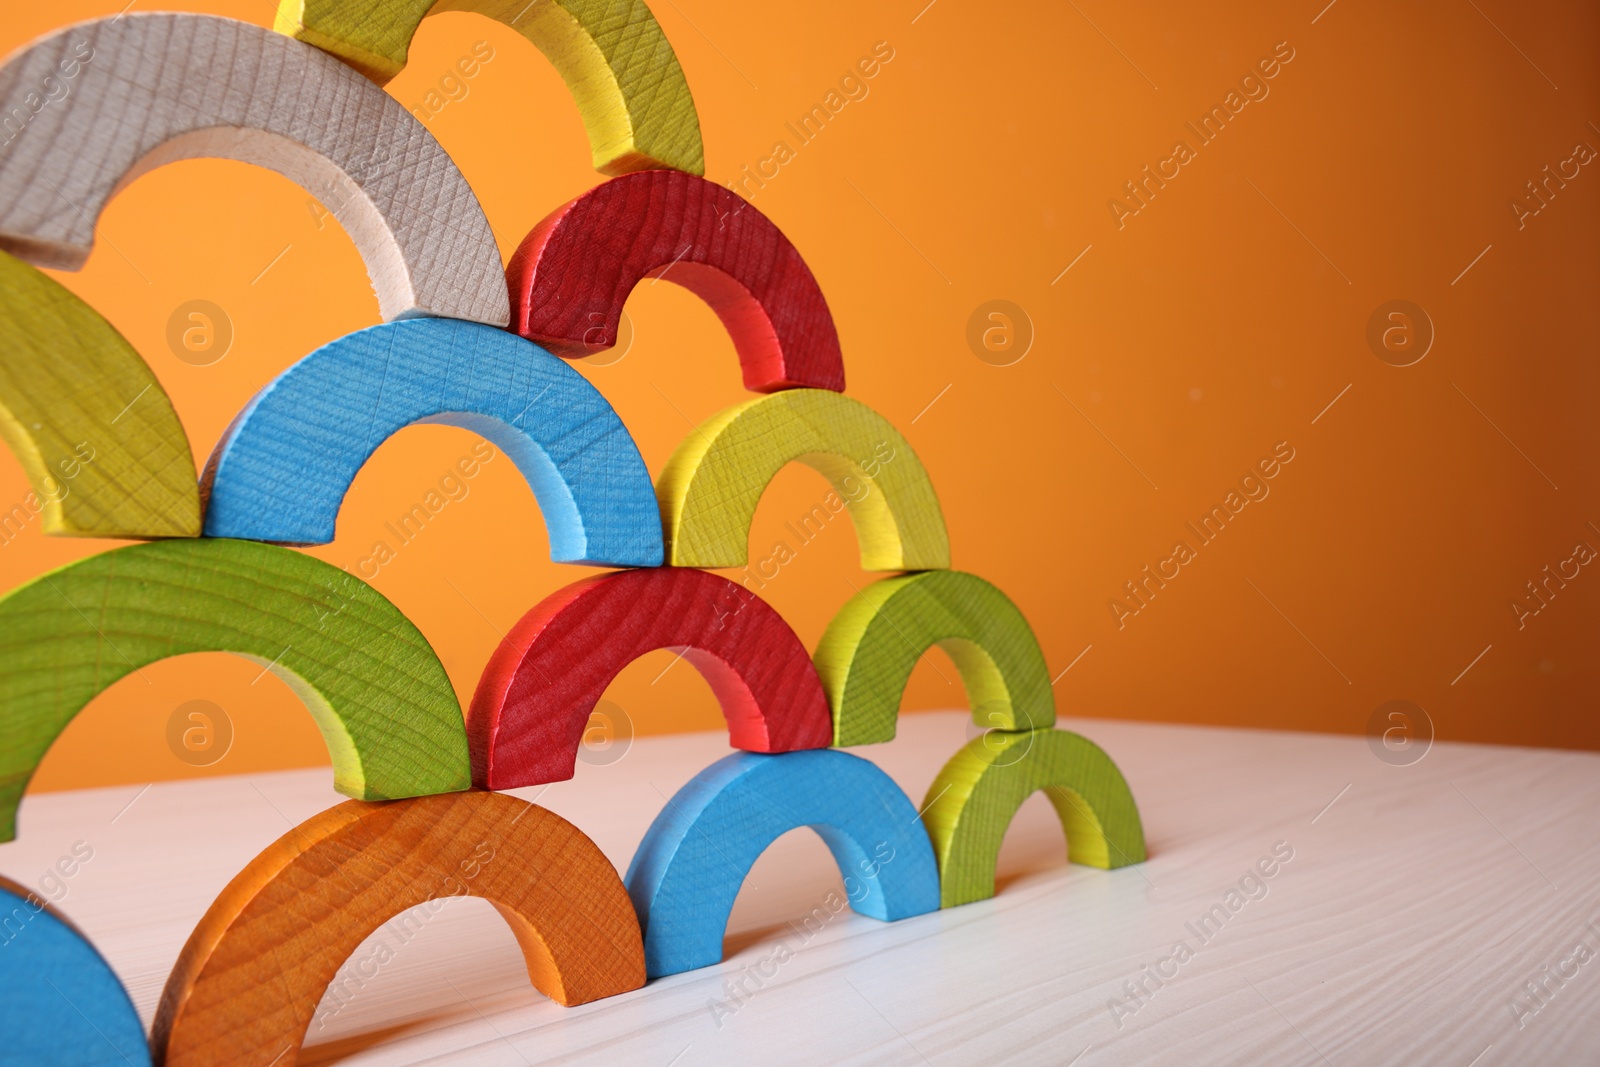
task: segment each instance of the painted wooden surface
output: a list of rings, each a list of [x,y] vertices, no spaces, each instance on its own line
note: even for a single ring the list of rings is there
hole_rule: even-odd
[[[689,289],[710,304],[728,330],[740,357],[745,387],[760,392],[805,387],[843,391],[844,370],[837,333],[824,296],[801,255],[774,224],[742,198],[718,183],[675,171],[658,170],[634,174],[604,182],[549,215],[530,232],[508,264],[514,330],[570,359],[587,356],[615,344],[624,303],[636,285],[645,278],[661,278]]]
[[[82,266],[94,244],[96,219],[115,192],[151,169],[185,158],[227,158],[268,167],[303,186],[336,216],[363,255],[384,319],[427,313],[506,325],[508,305],[497,245],[478,202],[455,165],[424,127],[400,104],[337,59],[255,25],[207,15],[127,12],[59,29],[11,57],[0,71],[0,114],[28,116],[25,124],[0,151],[0,247],[39,265],[74,270]],[[70,81],[70,92],[53,101],[40,96],[42,86]]]
[[[475,782],[482,788],[504,789],[570,779],[590,713],[613,678],[638,656],[664,647],[676,651],[705,677],[722,706],[733,747],[762,753],[826,747],[832,735],[826,698],[805,648],[785,621],[757,595],[721,576],[691,569],[655,568],[616,572],[573,583],[541,601],[511,629],[484,668],[466,716]]]
[[[166,987],[152,1032],[152,1044],[167,1067],[205,1067],[220,1064],[292,1067],[321,1002],[354,991],[333,986],[341,965],[374,933],[384,928],[412,937],[436,916],[450,897],[472,896],[490,901],[517,937],[532,986],[561,1005],[581,1004],[641,987],[645,978],[639,928],[621,881],[607,859],[577,827],[546,810],[509,796],[475,791],[374,804],[351,801],[311,817],[261,853],[224,889],[188,940]]]
[[[821,637],[814,658],[832,707],[836,746],[875,744],[893,739],[901,699],[911,673],[922,653],[935,644],[948,653],[960,673],[975,724],[988,729],[1015,730],[1052,726],[1056,717],[1050,677],[1035,634],[1016,606],[995,586],[973,575],[952,571],[932,571],[881,580],[865,587],[843,605]]]
[[[384,441],[407,425],[426,422],[459,426],[487,437],[514,460],[534,492],[546,521],[553,560],[616,566],[656,566],[663,560],[660,521],[649,473],[627,429],[601,394],[570,366],[504,330],[453,320],[425,319],[380,325],[354,332],[316,350],[269,383],[236,418],[208,461],[202,482],[206,535],[298,544],[332,542],[338,510],[356,473]]]
[[[988,731],[970,741],[952,756],[929,787],[921,813],[939,863],[942,906],[953,907],[994,896],[996,863],[1006,831],[1024,800],[1042,790],[1055,809],[1066,837],[1067,854],[1073,863],[1110,869],[1143,862],[1147,852],[1137,804],[1116,764],[1093,742],[1070,731],[1047,728],[1016,732]]]
[[[16,1064],[49,1064],[53,1067],[137,1067],[151,1063],[143,1027],[122,983],[87,939],[33,890],[0,877],[0,1034],[4,1034],[0,1061]],[[66,884],[63,879],[75,874],[85,855],[92,860],[93,848],[80,840],[74,852],[60,858],[51,885]]]
[[[761,497],[772,478],[789,462],[800,461],[828,477],[834,492],[801,521],[823,522],[848,508],[857,533],[863,570],[939,570],[950,567],[949,541],[942,512],[927,473],[910,446],[886,419],[856,400],[825,390],[794,389],[738,404],[701,423],[679,445],[656,481],[670,566],[737,567],[746,564],[750,524]]]
[[[410,41],[423,18],[433,11],[477,12],[513,28],[540,49],[558,70],[573,96],[588,131],[595,169],[611,175],[660,166],[702,175],[704,162],[698,118],[689,87],[669,43],[644,0],[337,0],[280,0],[275,29],[335,54],[382,85],[405,67]]]
[[[1382,764],[1364,738],[1078,720],[1070,724],[1112,754],[1138,796],[1150,843],[1148,862],[1110,872],[1066,863],[1057,815],[1041,795],[1024,804],[1001,851],[1001,891],[989,900],[885,925],[845,909],[803,943],[795,927],[843,884],[825,846],[811,833],[786,834],[754,866],[730,919],[725,962],[595,1004],[565,1010],[530,988],[520,948],[492,907],[455,900],[311,1037],[302,1064],[510,1067],[545,1064],[703,1067],[733,1063],[915,1067],[952,1064],[1141,1065],[1173,1061],[1219,1067],[1260,1064],[1396,1067],[1587,1063],[1600,1041],[1600,973],[1586,963],[1520,1025],[1509,1004],[1530,1005],[1525,983],[1555,971],[1579,939],[1594,947],[1600,843],[1590,829],[1600,802],[1600,754],[1438,743],[1413,767]],[[117,968],[147,1023],[178,951],[215,896],[248,860],[294,824],[339,801],[324,769],[41,795],[29,800],[29,833],[0,848],[0,870],[30,885],[80,838],[92,842],[96,856],[71,882],[65,906]],[[583,768],[574,780],[520,793],[579,825],[621,870],[666,799],[727,748],[720,732],[638,739],[621,762]],[[915,799],[970,727],[965,712],[906,715],[896,740],[869,753]],[[1189,928],[1270,857],[1277,873],[1203,943]],[[1161,966],[1181,939],[1196,953],[1153,993],[1144,968]],[[1142,980],[1148,992],[1129,1016],[1126,984]],[[779,944],[790,945],[793,958],[773,969]],[[1281,842],[1294,856],[1279,864],[1272,849]],[[336,982],[359,977],[353,962]]]
[[[25,470],[33,491],[21,507],[40,518],[44,531],[50,535],[134,538],[195,537],[200,531],[200,510],[195,485],[195,467],[187,436],[164,390],[138,352],[86,302],[30,265],[0,251],[0,328],[5,334],[4,357],[0,359],[0,432]]]
[[[203,539],[160,541],[120,548],[76,561],[16,588],[0,599],[0,842],[14,837],[17,805],[35,768],[54,739],[93,697],[123,677],[161,659],[199,651],[227,651],[255,660],[290,684],[305,703],[327,744],[338,790],[370,800],[467,789],[471,779],[463,719],[449,679],[428,642],[396,607],[358,577],[293,550],[241,541]]]
[[[625,880],[643,929],[647,970],[652,979],[716,964],[722,960],[725,928],[741,886],[760,855],[781,835],[801,827],[811,827],[827,845],[843,879],[843,889],[801,920],[802,929],[815,934],[845,907],[878,920],[893,921],[933,911],[940,907],[936,859],[913,805],[893,780],[865,759],[826,749],[777,755],[737,753],[724,757],[698,774],[667,802],[638,846]]]

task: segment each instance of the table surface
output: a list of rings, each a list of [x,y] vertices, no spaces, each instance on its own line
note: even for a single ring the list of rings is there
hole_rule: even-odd
[[[844,911],[779,967],[755,966],[842,882],[819,838],[806,829],[781,837],[751,871],[729,924],[725,962],[595,1004],[564,1010],[530,988],[512,933],[484,901],[454,900],[309,1038],[301,1063],[398,1064],[861,1064],[1447,1064],[1600,1063],[1600,755],[1440,743],[1411,767],[1385,765],[1360,738],[1067,719],[1062,724],[1099,742],[1122,767],[1143,812],[1150,859],[1115,872],[1066,865],[1060,828],[1042,795],[1028,800],[1006,836],[995,899],[888,925]],[[122,977],[147,1024],[180,947],[215,895],[250,858],[301,820],[340,800],[325,769],[29,796],[22,805],[20,840],[0,846],[0,872],[31,886],[80,840],[94,855],[67,883],[61,909],[92,938]],[[622,870],[665,797],[727,750],[725,735],[695,734],[637,740],[623,758],[542,790],[517,791],[577,823]],[[960,713],[906,715],[895,743],[855,750],[879,763],[918,804],[939,766],[968,736]],[[1267,880],[1245,878],[1274,848],[1293,855]],[[1220,904],[1228,918],[1200,931],[1199,920]]]

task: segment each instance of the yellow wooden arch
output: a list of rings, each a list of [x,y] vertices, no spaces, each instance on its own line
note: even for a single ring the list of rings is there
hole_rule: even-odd
[[[589,135],[595,169],[613,175],[662,167],[704,175],[704,158],[698,119],[689,86],[669,43],[644,0],[346,0],[281,0],[274,28],[340,57],[381,85],[395,76],[406,65],[409,43],[425,15],[445,11],[477,12],[511,27],[539,48],[557,69],[573,95]]]

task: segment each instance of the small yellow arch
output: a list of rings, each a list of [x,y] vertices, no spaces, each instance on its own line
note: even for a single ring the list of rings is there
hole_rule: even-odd
[[[669,42],[644,0],[281,0],[274,29],[339,57],[381,85],[406,66],[410,41],[426,15],[444,11],[477,12],[509,26],[539,48],[556,68],[571,91],[589,135],[595,169],[610,175],[663,167],[703,176],[704,160],[698,118],[689,87]]]
[[[940,505],[923,466],[908,443],[885,418],[862,403],[828,390],[790,389],[736,405],[705,421],[680,444],[656,482],[669,565],[708,568],[743,566],[747,561],[750,524],[763,492],[777,472],[792,461],[803,462],[826,477],[849,510],[859,538],[862,569],[874,571],[946,570],[951,564],[948,536]]]

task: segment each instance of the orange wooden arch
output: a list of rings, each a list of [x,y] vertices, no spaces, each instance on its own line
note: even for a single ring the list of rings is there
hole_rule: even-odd
[[[580,1004],[641,987],[645,980],[642,940],[635,912],[615,869],[592,841],[572,824],[544,809],[504,794],[467,792],[378,803],[347,801],[304,822],[262,852],[224,889],[191,935],[164,989],[151,1036],[155,1063],[176,1067],[226,1064],[292,1066],[319,1003],[341,966],[372,933],[399,916],[402,927],[421,923],[451,895],[487,898],[507,921],[521,946],[534,987],[564,1005]]]

